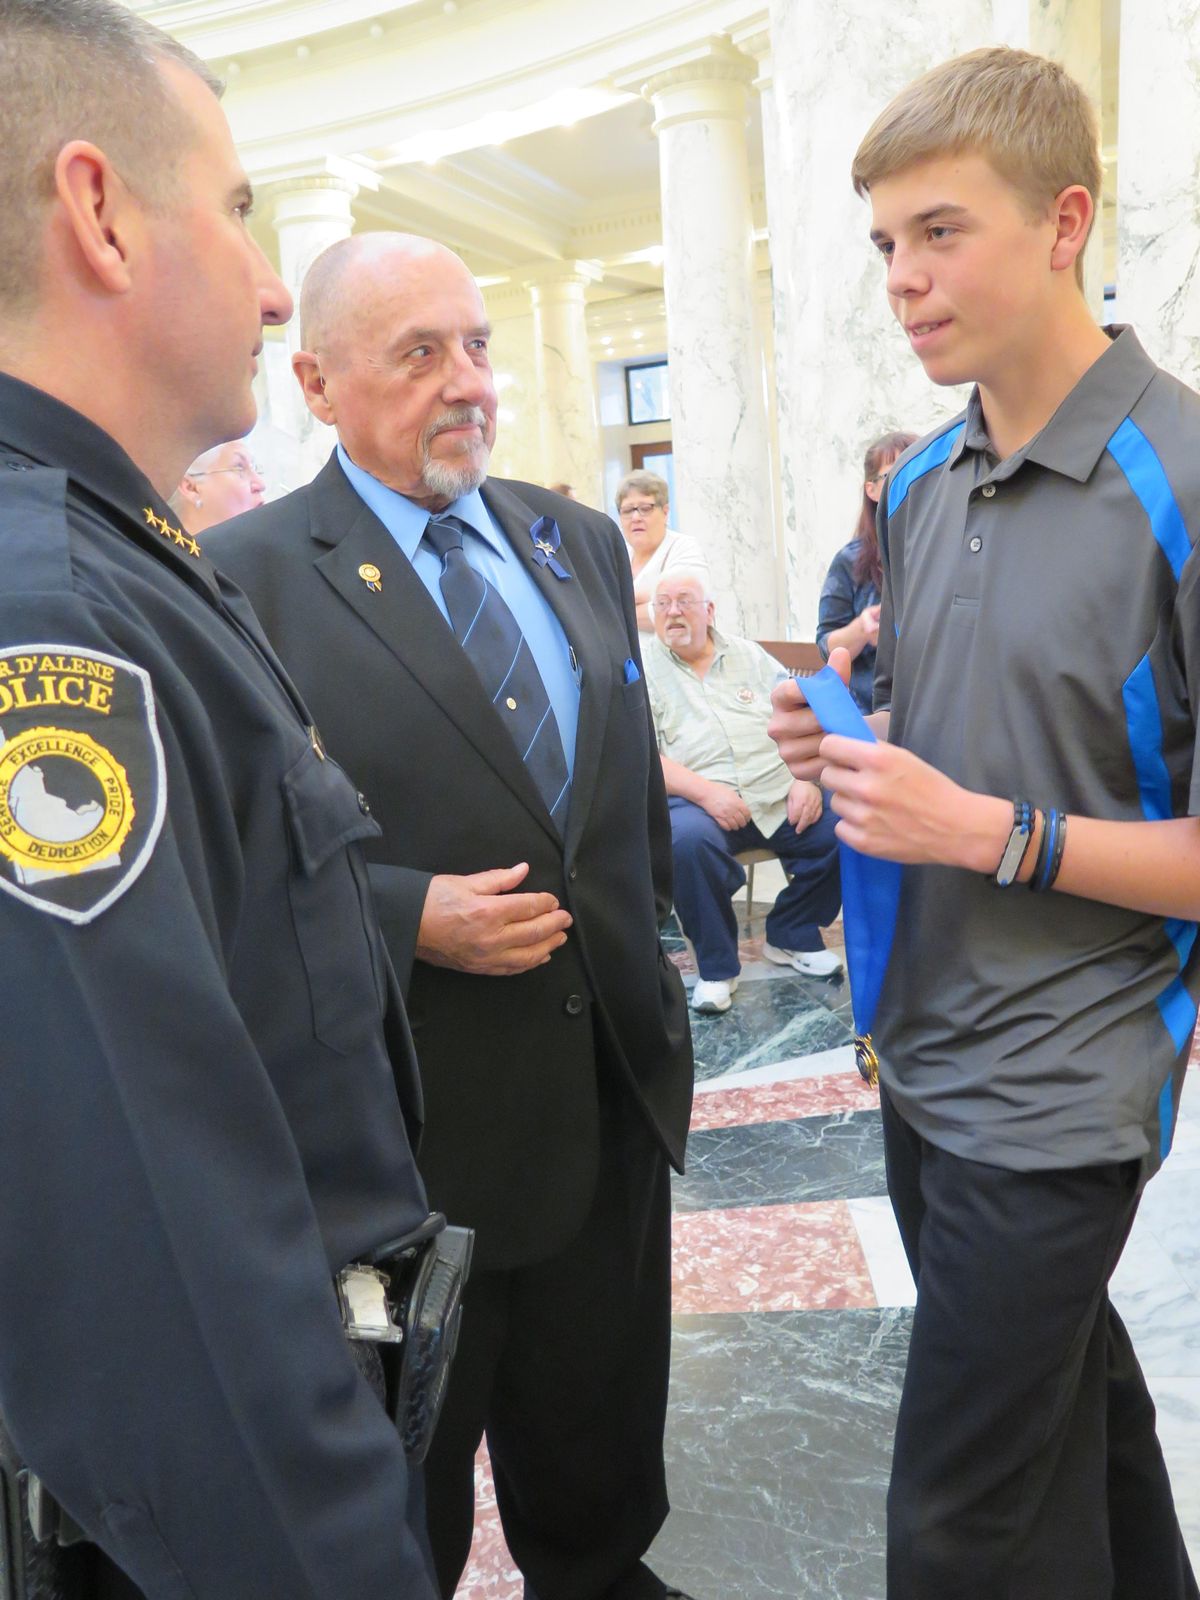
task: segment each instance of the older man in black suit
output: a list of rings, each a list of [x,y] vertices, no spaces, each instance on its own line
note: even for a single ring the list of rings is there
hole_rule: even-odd
[[[482,297],[461,259],[427,239],[368,233],[334,246],[315,262],[301,294],[302,344],[293,366],[312,414],[338,431],[338,449],[312,485],[227,526],[207,545],[250,594],[268,634],[311,705],[332,753],[356,778],[384,833],[374,846],[370,877],[391,955],[404,982],[427,1095],[422,1165],[433,1204],[477,1231],[476,1266],[447,1405],[428,1465],[430,1526],[443,1594],[451,1596],[466,1561],[473,1522],[473,1456],[486,1430],[507,1542],[537,1600],[656,1600],[672,1591],[641,1560],[667,1512],[662,1453],[669,1347],[669,1163],[682,1163],[693,1068],[682,986],[659,946],[658,927],[670,904],[671,837],[640,661],[628,558],[616,527],[604,516],[538,487],[486,479],[497,410]]]

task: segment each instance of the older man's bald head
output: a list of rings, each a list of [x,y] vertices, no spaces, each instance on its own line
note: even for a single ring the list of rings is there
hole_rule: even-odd
[[[446,247],[428,238],[399,232],[370,232],[354,235],[327,248],[315,260],[303,282],[300,300],[300,331],[302,348],[334,361],[353,337],[362,312],[380,286],[402,284],[414,265],[442,259],[447,272],[471,277],[460,257]]]

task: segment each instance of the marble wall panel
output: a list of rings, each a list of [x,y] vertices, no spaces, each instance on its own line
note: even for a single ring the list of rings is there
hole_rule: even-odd
[[[881,260],[868,241],[869,212],[850,186],[849,167],[855,148],[875,116],[904,84],[942,59],[993,40],[992,8],[985,0],[939,0],[882,11],[875,0],[770,0],[775,128],[773,172],[768,172],[775,299],[776,381],[785,521],[788,623],[793,637],[813,638],[820,590],[832,555],[853,533],[860,497],[862,452],[874,436],[896,426],[923,432],[961,407],[963,395],[931,387],[887,309]]]
[[[1128,0],[1121,8],[1117,298],[1121,320],[1133,322],[1150,355],[1193,387],[1200,386],[1200,27],[1200,4],[1193,0]]]

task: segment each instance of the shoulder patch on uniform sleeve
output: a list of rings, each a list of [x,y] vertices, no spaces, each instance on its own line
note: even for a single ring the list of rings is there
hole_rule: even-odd
[[[94,920],[133,884],[149,860],[163,824],[166,804],[165,764],[148,673],[132,663],[95,650],[64,644],[30,644],[0,649],[0,890],[38,909],[80,925]]]

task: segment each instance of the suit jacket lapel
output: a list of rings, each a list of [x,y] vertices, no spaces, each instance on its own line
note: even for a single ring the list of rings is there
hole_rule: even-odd
[[[310,530],[315,543],[314,564],[319,572],[388,648],[552,836],[559,837],[531,776],[485,693],[474,670],[405,554],[349,484],[334,455],[312,485],[310,501]],[[367,587],[359,568],[369,562],[381,573],[378,592]],[[381,715],[381,728],[386,727],[386,714]]]
[[[555,613],[581,667],[580,704],[565,845],[568,855],[580,838],[593,802],[613,680],[612,664],[586,592],[574,570],[565,543],[557,551],[558,560],[571,574],[570,580],[560,579],[534,560],[530,529],[539,515],[506,485],[487,479],[480,492],[486,504]]]

